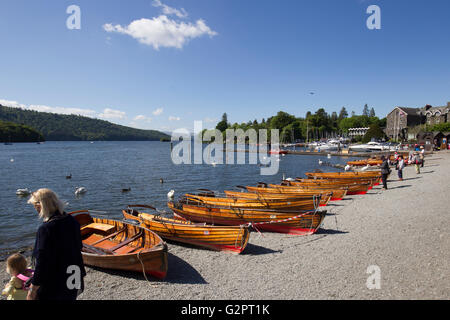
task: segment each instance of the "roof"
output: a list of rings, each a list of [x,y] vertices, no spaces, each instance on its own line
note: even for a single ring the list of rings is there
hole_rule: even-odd
[[[418,113],[420,110],[420,108],[411,108],[401,107],[397,107],[400,109],[405,112],[409,115],[418,115]]]

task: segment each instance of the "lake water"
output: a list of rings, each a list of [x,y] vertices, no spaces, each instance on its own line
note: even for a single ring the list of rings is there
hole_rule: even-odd
[[[335,171],[339,169],[318,165],[318,159],[335,164],[345,164],[348,158],[313,156],[287,155],[280,158],[278,174],[271,176],[260,176],[260,166],[254,164],[236,165],[174,165],[171,159],[170,143],[156,142],[47,142],[42,144],[28,143],[24,144],[0,145],[0,259],[8,252],[26,248],[33,245],[36,231],[41,222],[38,218],[33,206],[27,204],[27,199],[16,196],[16,189],[28,188],[31,192],[44,187],[54,190],[67,203],[66,212],[85,209],[101,211],[103,215],[121,219],[121,211],[129,204],[150,204],[167,211],[167,193],[173,189],[176,198],[187,192],[195,192],[199,188],[205,188],[217,191],[229,190],[238,185],[254,185],[258,182],[279,183],[284,175],[292,178],[305,175],[303,173],[320,168],[324,171]],[[88,190],[85,195],[78,197],[74,193],[77,187],[84,187]],[[132,188],[130,192],[123,194],[122,189]],[[72,174],[72,179],[65,179],[68,174]],[[165,181],[160,184],[160,177]]]

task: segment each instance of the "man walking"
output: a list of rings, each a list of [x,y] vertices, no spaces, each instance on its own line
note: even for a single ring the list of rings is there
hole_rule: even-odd
[[[383,185],[383,190],[387,190],[387,178],[391,171],[389,167],[389,165],[388,161],[384,155],[382,155],[381,158],[382,162],[383,161],[380,168],[381,168],[382,181]]]

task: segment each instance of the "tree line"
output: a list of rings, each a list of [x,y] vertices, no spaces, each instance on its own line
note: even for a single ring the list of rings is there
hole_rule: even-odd
[[[215,128],[223,133],[228,129],[241,129],[245,131],[249,129],[267,129],[270,137],[270,129],[278,129],[280,133],[280,142],[285,143],[292,143],[296,141],[307,141],[316,140],[323,138],[341,136],[347,135],[350,128],[355,128],[368,127],[370,132],[366,137],[360,137],[360,141],[375,138],[380,139],[385,137],[382,128],[386,126],[386,118],[381,119],[376,116],[374,108],[369,108],[367,104],[364,107],[361,115],[357,115],[353,111],[350,117],[345,107],[338,112],[327,113],[324,108],[320,108],[314,113],[308,111],[305,117],[297,117],[283,111],[279,111],[275,116],[270,117],[259,122],[256,120],[245,123],[229,123],[228,119],[228,115],[224,113],[220,122],[219,121]]]
[[[26,125],[22,125],[10,122],[0,121],[0,142],[7,143],[30,142],[41,142],[45,140],[42,134],[34,129]]]
[[[107,121],[76,115],[65,115],[12,108],[0,105],[0,120],[29,127],[41,134],[42,138],[48,141],[92,141],[96,140],[115,141],[158,141],[162,139],[170,138],[167,134],[154,130],[144,130],[136,129],[111,123]],[[15,133],[11,130],[10,134],[14,137]]]

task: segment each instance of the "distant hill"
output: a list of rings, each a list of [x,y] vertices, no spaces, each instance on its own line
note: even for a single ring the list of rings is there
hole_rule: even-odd
[[[107,121],[76,115],[66,115],[50,113],[7,107],[0,105],[0,120],[14,123],[31,127],[40,132],[47,141],[91,141],[95,140],[116,141],[158,141],[165,138],[170,138],[170,136],[155,130],[144,130],[136,129],[111,123]]]
[[[10,122],[5,122],[0,120],[0,142],[8,143],[29,142],[42,142],[45,140],[42,134],[38,132],[34,129],[26,125],[22,125]]]

